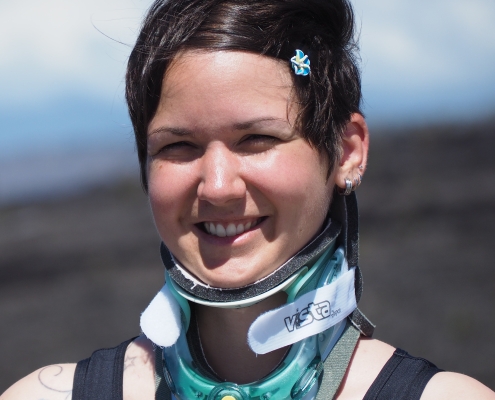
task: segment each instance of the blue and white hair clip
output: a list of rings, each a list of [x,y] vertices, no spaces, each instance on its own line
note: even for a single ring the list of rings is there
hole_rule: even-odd
[[[295,49],[296,55],[290,59],[293,68],[296,75],[306,76],[310,74],[310,61],[307,55],[304,54],[301,50],[297,49],[296,51]]]

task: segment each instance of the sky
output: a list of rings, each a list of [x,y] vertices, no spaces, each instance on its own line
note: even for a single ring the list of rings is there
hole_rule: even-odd
[[[80,180],[97,171],[135,171],[135,160],[123,155],[133,153],[132,130],[124,103],[124,77],[127,58],[138,33],[141,20],[150,4],[151,0],[0,0],[0,202],[14,193],[28,193],[33,182],[49,191],[57,186],[55,176],[63,175],[56,160],[77,160],[79,174],[66,174],[65,183]],[[445,120],[471,120],[495,114],[495,0],[354,0],[353,4],[356,13],[360,38],[364,102],[364,111],[371,127],[420,124]],[[91,168],[84,168],[86,154],[91,154]]]
[[[492,21],[495,16],[495,0],[355,0],[354,4],[361,27],[361,45],[363,80],[363,91],[365,99],[365,112],[374,123],[421,123],[441,120],[472,119],[495,112],[495,25]]]

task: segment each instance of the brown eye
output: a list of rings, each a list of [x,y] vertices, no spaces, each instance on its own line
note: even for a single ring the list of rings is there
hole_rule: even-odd
[[[160,150],[160,152],[164,152],[176,150],[183,149],[190,147],[193,147],[192,144],[182,141],[180,142],[175,142],[165,146]]]
[[[241,139],[237,147],[239,152],[249,154],[256,154],[265,152],[270,150],[274,148],[281,140],[275,136],[258,134],[250,134]]]
[[[155,158],[159,158],[176,161],[189,161],[199,156],[200,151],[198,147],[194,144],[190,142],[184,141],[179,141],[168,144],[162,147],[157,153],[151,157]]]
[[[266,135],[249,135],[248,137],[243,140],[247,141],[251,143],[273,143],[277,141],[278,141],[278,139],[272,136]]]
[[[266,151],[270,149],[280,142],[280,139],[273,136],[267,135],[263,135],[253,134],[247,136],[240,141],[240,147],[242,151],[251,152],[261,152]]]

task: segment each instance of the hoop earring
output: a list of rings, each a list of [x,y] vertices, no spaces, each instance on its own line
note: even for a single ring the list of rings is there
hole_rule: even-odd
[[[345,188],[343,189],[339,188],[338,193],[344,196],[345,196],[349,195],[353,190],[353,184],[351,180],[346,178],[345,181]]]
[[[352,187],[352,191],[354,191],[358,188],[362,181],[362,175],[358,173],[358,177],[356,178],[354,178],[354,182]]]

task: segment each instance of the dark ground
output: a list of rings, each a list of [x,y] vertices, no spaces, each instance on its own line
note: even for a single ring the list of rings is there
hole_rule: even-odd
[[[395,136],[373,137],[368,171],[358,192],[361,214],[361,265],[365,280],[365,290],[360,306],[377,325],[375,337],[407,350],[412,354],[430,359],[442,368],[470,374],[495,390],[495,320],[494,316],[495,296],[495,135],[492,123],[476,126],[430,128]],[[101,188],[75,198],[27,205],[0,208],[0,388],[0,393],[16,380],[33,370],[50,363],[75,362],[90,355],[97,348],[113,346],[130,337],[139,334],[139,315],[163,282],[163,270],[159,257],[157,238],[145,198],[136,182]]]

